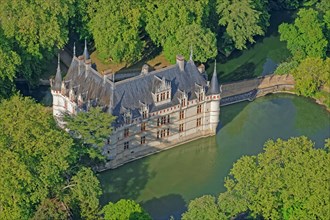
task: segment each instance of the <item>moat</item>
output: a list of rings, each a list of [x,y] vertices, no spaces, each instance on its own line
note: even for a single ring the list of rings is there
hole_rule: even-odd
[[[207,194],[217,195],[225,190],[224,185],[224,179],[235,161],[243,155],[254,155],[262,152],[263,144],[268,139],[282,138],[286,139],[293,136],[305,135],[314,141],[317,147],[323,146],[325,138],[330,137],[330,113],[310,99],[286,94],[277,94],[260,98],[252,102],[243,102],[221,108],[220,121],[220,129],[216,136],[202,139],[129,163],[117,169],[103,172],[98,175],[103,189],[101,200],[102,206],[109,201],[116,201],[122,198],[129,198],[138,202],[151,214],[154,219],[168,219],[172,214],[177,220],[185,210],[186,204],[192,199]]]

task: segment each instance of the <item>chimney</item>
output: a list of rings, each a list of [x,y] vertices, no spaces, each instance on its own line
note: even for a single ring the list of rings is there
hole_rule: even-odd
[[[142,67],[141,74],[145,75],[148,74],[149,70],[149,66],[146,64],[145,63]]]
[[[183,72],[184,70],[184,61],[185,63],[184,58],[182,55],[177,55],[176,58],[176,62],[179,67],[180,71]]]

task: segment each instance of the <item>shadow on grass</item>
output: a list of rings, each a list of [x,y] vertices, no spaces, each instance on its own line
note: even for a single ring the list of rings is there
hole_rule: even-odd
[[[250,79],[255,77],[254,73],[255,71],[256,65],[253,63],[251,61],[240,66],[233,71],[228,74],[224,75],[224,72],[220,72],[219,75],[220,75],[219,79],[221,83],[238,81],[241,80],[246,79]]]

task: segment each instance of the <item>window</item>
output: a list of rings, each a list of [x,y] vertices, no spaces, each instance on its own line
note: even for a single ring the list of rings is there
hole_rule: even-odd
[[[148,117],[148,115],[147,111],[143,111],[142,114],[142,118],[144,119]]]
[[[166,129],[164,129],[157,131],[157,139],[163,138],[169,136],[170,134],[170,129],[168,128]]]
[[[163,116],[158,118],[157,121],[157,126],[160,126],[165,124],[170,123],[170,117],[168,114],[167,116]]]
[[[144,123],[141,123],[141,131],[145,131],[146,129],[146,122],[142,122]]]
[[[201,124],[201,118],[197,118],[197,122],[196,125],[197,127],[201,126],[202,122]]]
[[[129,148],[129,142],[124,142],[124,150],[130,149]]]
[[[184,119],[185,116],[183,115],[185,115],[184,112],[185,111],[180,111],[179,116],[179,120],[180,120]]]
[[[145,144],[146,138],[147,137],[143,136],[141,138],[141,144]]]
[[[126,124],[130,124],[130,116],[126,116],[125,118],[125,122]]]
[[[183,98],[181,100],[182,107],[185,107],[186,105],[186,100],[187,99]]]
[[[197,108],[197,114],[200,114],[202,111],[202,105],[198,105]]]
[[[199,101],[203,101],[203,97],[204,99],[203,94],[204,93],[199,93],[198,100]]]
[[[157,102],[159,102],[159,94],[157,94],[156,97]]]
[[[129,136],[129,128],[125,128],[124,131],[124,136],[125,138]]]
[[[180,124],[179,127],[179,132],[183,132],[184,128],[184,124]]]
[[[169,91],[167,91],[166,94],[166,99],[169,99]]]

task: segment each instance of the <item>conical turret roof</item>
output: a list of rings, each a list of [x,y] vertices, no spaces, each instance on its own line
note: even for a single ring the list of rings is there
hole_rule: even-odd
[[[220,89],[217,76],[216,69],[216,62],[215,60],[214,69],[214,70],[210,85],[210,94],[220,94]]]

